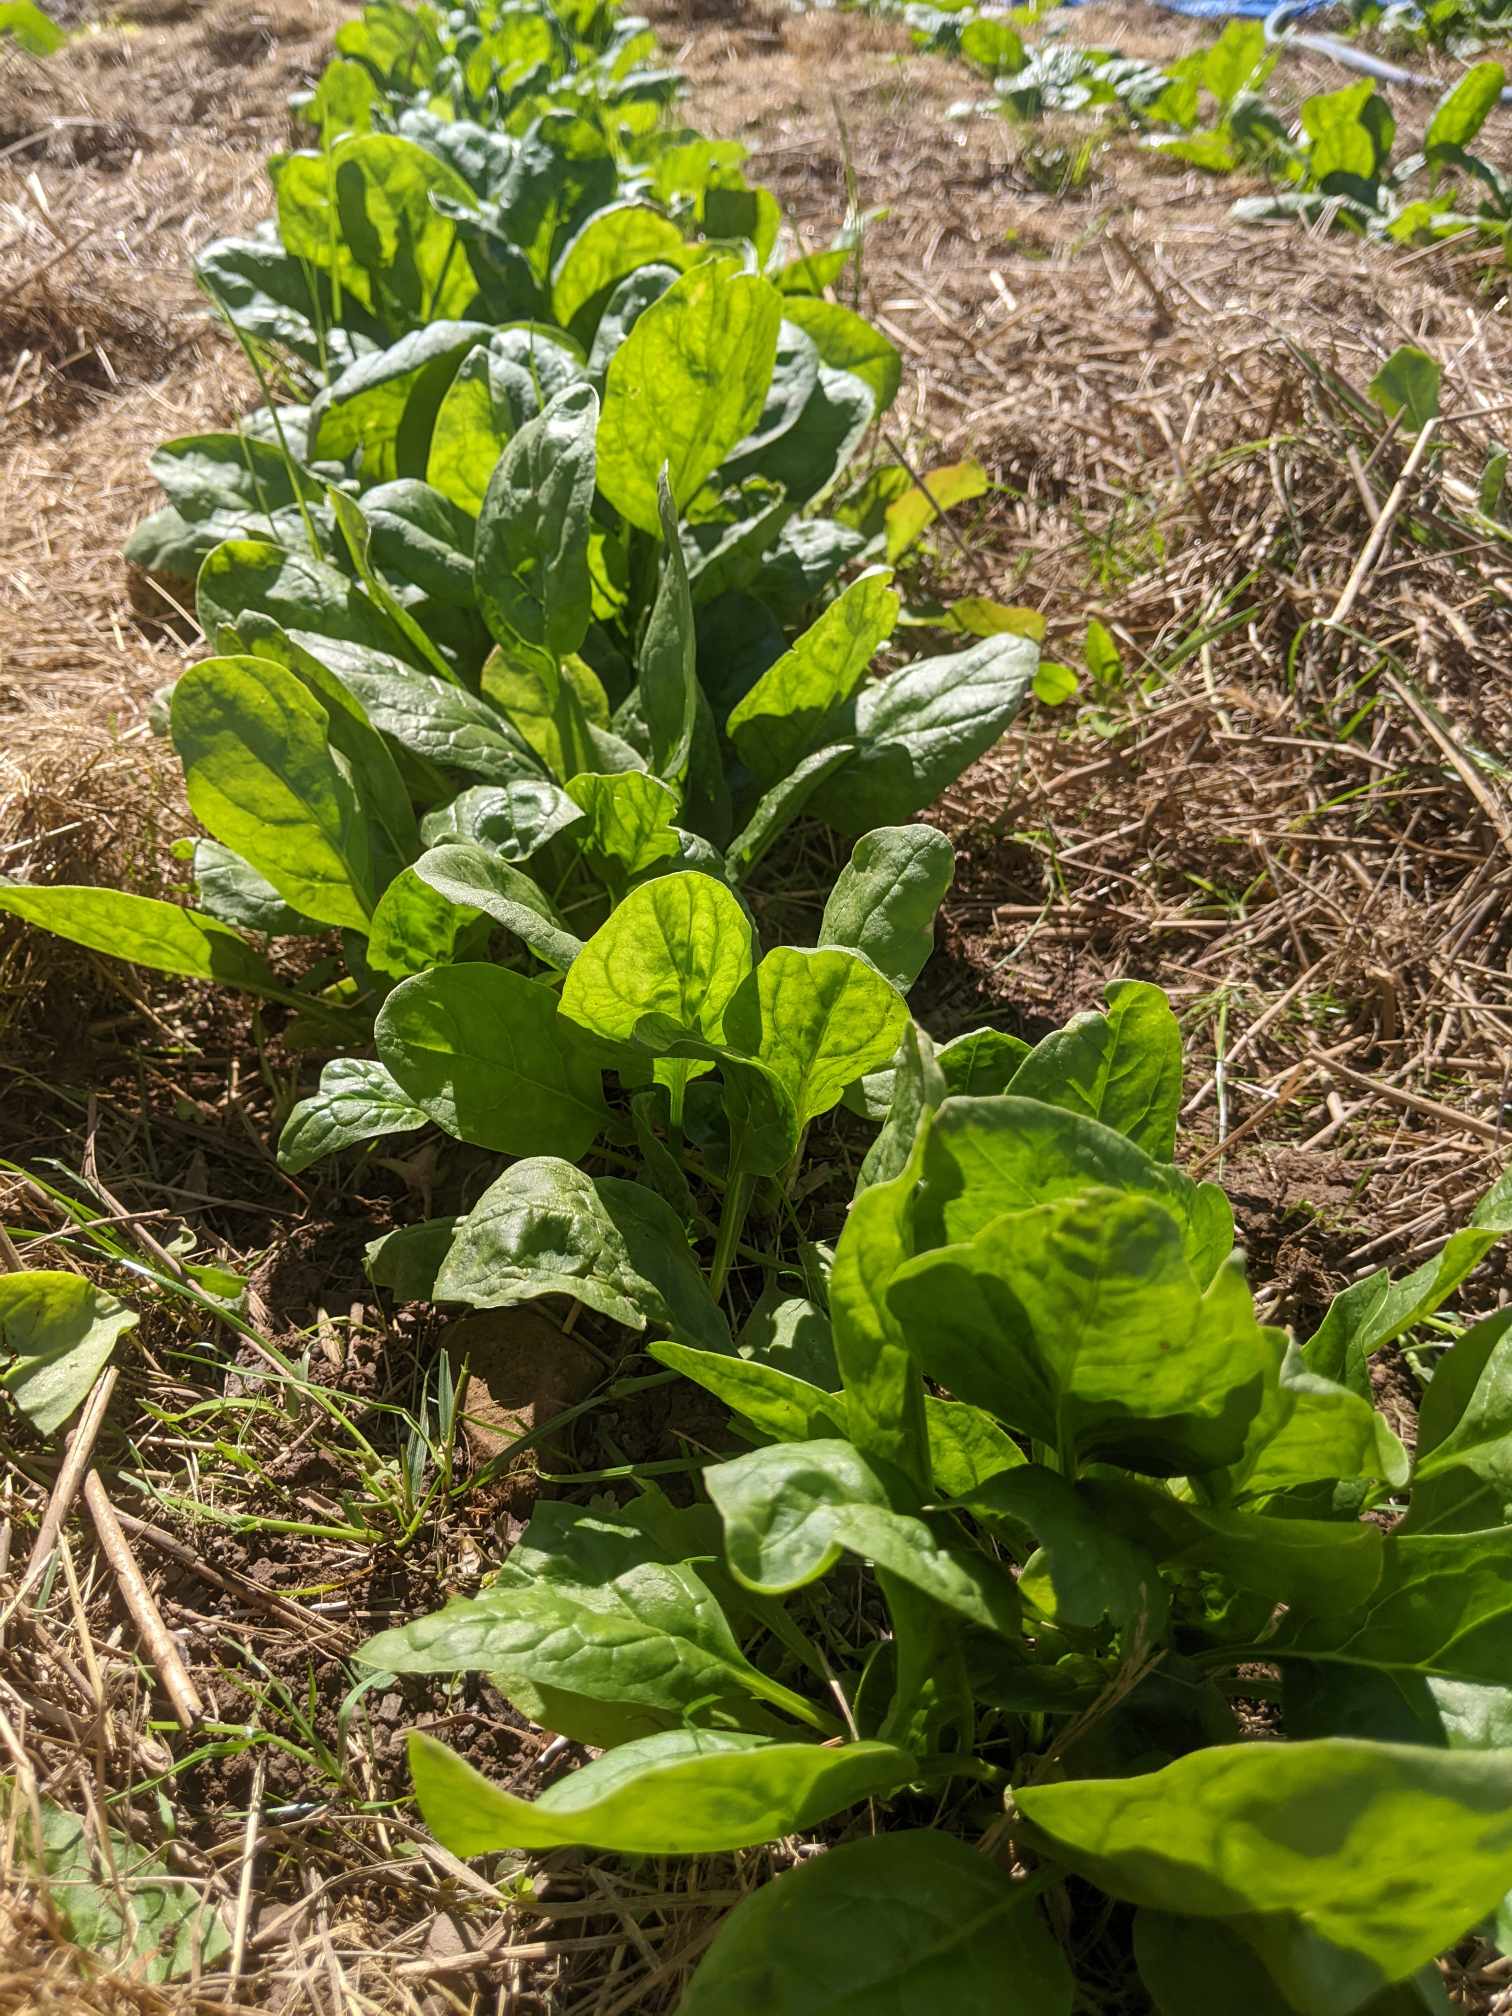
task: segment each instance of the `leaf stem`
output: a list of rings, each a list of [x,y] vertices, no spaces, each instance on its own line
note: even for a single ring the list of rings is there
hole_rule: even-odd
[[[710,1277],[710,1292],[716,1302],[721,1299],[734,1257],[740,1232],[750,1205],[755,1180],[748,1174],[733,1175],[723,1203]]]

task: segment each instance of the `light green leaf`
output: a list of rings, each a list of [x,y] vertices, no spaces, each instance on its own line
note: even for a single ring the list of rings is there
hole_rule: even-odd
[[[679,853],[679,842],[672,824],[678,810],[678,796],[668,785],[644,772],[628,771],[608,774],[582,774],[569,779],[567,794],[587,817],[578,838],[584,857],[595,873],[615,888]]]
[[[986,472],[978,462],[969,459],[957,464],[943,466],[926,472],[920,482],[909,487],[887,507],[885,515],[887,559],[894,562],[914,544],[942,513],[984,494],[990,485]]]
[[[369,969],[387,979],[400,980],[486,949],[486,932],[475,931],[481,913],[474,907],[456,903],[437,890],[410,865],[391,881],[374,909],[365,956]]]
[[[627,1743],[557,1782],[532,1804],[503,1791],[433,1739],[415,1732],[410,1739],[410,1763],[422,1814],[442,1844],[463,1857],[510,1849],[580,1844],[631,1855],[720,1853],[802,1832],[851,1805],[893,1791],[918,1771],[910,1754],[885,1743],[857,1742],[833,1749],[815,1744],[786,1744],[732,1732],[678,1730]]]
[[[1431,159],[1438,148],[1465,149],[1478,134],[1490,113],[1499,104],[1507,79],[1502,63],[1483,60],[1474,64],[1446,91],[1437,103],[1424,138],[1423,151]],[[1435,395],[1437,387],[1437,374],[1435,369]]]
[[[414,875],[452,903],[481,912],[525,943],[542,963],[566,972],[582,949],[582,943],[565,928],[550,900],[531,878],[486,848],[473,843],[455,842],[430,848],[414,865]]]
[[[1424,351],[1414,345],[1402,345],[1395,350],[1371,381],[1367,389],[1371,398],[1390,419],[1401,413],[1404,433],[1415,435],[1439,412],[1440,365]],[[1475,75],[1474,70],[1462,80],[1458,89],[1463,90]],[[1500,78],[1499,65],[1476,66],[1495,70]]]
[[[330,1155],[371,1138],[412,1131],[427,1124],[428,1114],[408,1098],[390,1072],[376,1060],[338,1058],[323,1066],[318,1092],[294,1105],[279,1137],[278,1164],[287,1174],[297,1174]]]
[[[537,324],[523,323],[499,330],[467,352],[442,396],[431,432],[425,471],[427,481],[474,517],[481,511],[490,480],[508,440],[558,394],[583,378],[581,358],[559,333]]]
[[[730,261],[714,260],[696,266],[642,313],[608,366],[598,445],[600,490],[630,523],[654,534],[660,529],[657,495],[658,474],[665,463],[674,501],[681,512],[734,444],[747,433],[761,411],[771,373],[782,306],[776,290],[763,280],[740,273]]]
[[[793,819],[797,817],[830,777],[849,765],[855,745],[848,742],[822,749],[804,757],[790,773],[768,789],[757,804],[744,829],[728,843],[726,858],[732,879],[739,882],[749,875]]]
[[[894,986],[905,992],[913,985],[934,947],[934,918],[954,877],[955,851],[944,834],[927,825],[878,828],[859,839],[826,904],[820,928],[819,945],[843,947],[864,955]]]
[[[659,1343],[651,1346],[650,1355],[715,1395],[725,1405],[767,1434],[789,1443],[842,1434],[846,1426],[844,1398],[772,1365],[748,1360],[736,1355],[698,1351],[674,1343]]]
[[[1031,1098],[1096,1119],[1129,1139],[1157,1161],[1170,1162],[1174,1158],[1177,1120],[1183,1096],[1180,1030],[1163,990],[1145,982],[1113,982],[1106,990],[1110,1012],[1080,1014],[1036,1045],[1012,1079],[1013,1096]]]
[[[1400,1745],[1333,1739],[1313,1742],[1221,1746],[1193,1753],[1150,1775],[1020,1788],[1015,1799],[1041,1850],[1118,1897],[1146,1907],[1206,1917],[1291,1912],[1324,1937],[1379,1964],[1388,1979],[1400,1979],[1446,1948],[1498,1902],[1512,1883],[1512,1752],[1451,1753]]]
[[[86,948],[153,969],[261,992],[278,992],[277,978],[264,960],[237,933],[210,916],[163,901],[124,891],[86,885],[32,886],[0,880],[0,912],[7,912]]]
[[[1152,1641],[1164,1625],[1169,1601],[1152,1556],[1127,1534],[1102,1516],[1090,1494],[1067,1478],[1036,1464],[1020,1464],[999,1472],[964,1496],[965,1509],[989,1527],[1002,1527],[1037,1549],[1025,1562],[1019,1580],[1020,1593],[1046,1617],[1068,1627],[1096,1630],[1108,1619],[1119,1632],[1139,1631],[1146,1642]]]
[[[405,334],[388,347],[359,357],[328,384],[311,405],[309,460],[344,464],[361,455],[365,475],[372,482],[385,482],[401,476],[425,477],[435,416],[464,356],[493,335],[487,323],[469,320],[439,320]],[[453,261],[457,272],[467,276],[467,261],[459,248]]]
[[[472,786],[422,819],[421,838],[428,848],[455,842],[482,845],[507,862],[524,863],[559,834],[569,830],[580,820],[580,809],[561,788],[545,779],[521,778],[498,785]]]
[[[560,663],[543,650],[518,644],[495,649],[486,660],[481,673],[482,691],[512,735],[517,736],[560,784],[586,769],[598,768],[590,723],[572,670],[580,661],[571,657]]]
[[[881,414],[894,402],[901,380],[901,358],[896,348],[874,325],[841,304],[802,294],[786,293],[782,308],[784,317],[803,331],[815,345],[824,366],[859,378],[874,397],[876,413]]]
[[[38,1270],[0,1274],[0,1355],[6,1360],[0,1382],[33,1427],[46,1436],[55,1433],[88,1395],[120,1335],[136,1326],[138,1315],[80,1275],[65,1270]]]
[[[232,1943],[219,1914],[202,1897],[196,1885],[171,1877],[162,1850],[147,1850],[116,1828],[99,1829],[47,1799],[39,1802],[40,1839],[25,1801],[15,1819],[24,1849],[46,1875],[48,1897],[67,1937],[106,1969],[119,1969],[139,1982],[158,1984],[213,1971]]]
[[[40,58],[55,54],[69,39],[67,32],[58,24],[33,0],[4,0],[0,7],[0,38],[10,36],[28,55]]]
[[[719,1043],[727,1004],[752,969],[753,935],[750,922],[731,891],[715,879],[692,871],[660,876],[631,890],[575,960],[562,989],[561,1012],[567,1019],[611,1042],[633,1042],[640,1022],[654,1016],[660,1025]]]
[[[730,1044],[767,1067],[790,1094],[799,1130],[837,1104],[847,1085],[893,1056],[910,1018],[900,992],[868,962],[845,950],[774,947],[731,997],[724,1013],[724,1035]]]
[[[460,1301],[481,1308],[512,1306],[550,1294],[565,1294],[638,1332],[650,1325],[703,1349],[729,1350],[728,1330],[690,1253],[682,1224],[662,1199],[637,1184],[610,1178],[590,1179],[566,1161],[538,1157],[516,1163],[490,1186],[462,1222],[435,1282],[435,1299]]]
[[[1230,1489],[1256,1497],[1308,1483],[1387,1480],[1399,1486],[1407,1481],[1409,1462],[1400,1440],[1366,1397],[1309,1369],[1301,1352],[1278,1331],[1265,1332],[1271,1361],[1263,1402],[1250,1426],[1242,1459],[1226,1480]]]
[[[608,1118],[599,1070],[558,1024],[556,997],[550,989],[503,966],[470,962],[433,968],[401,983],[385,1000],[376,1023],[379,1056],[405,1095],[455,1138],[511,1155],[576,1159],[585,1154]]]
[[[858,1084],[860,1090],[886,1083],[891,1091],[882,1128],[864,1158],[856,1183],[856,1196],[875,1183],[890,1181],[901,1173],[911,1153],[924,1113],[936,1110],[946,1095],[946,1084],[937,1062],[932,1042],[918,1024],[908,1024],[891,1069],[870,1075]],[[847,1088],[846,1101],[850,1103],[858,1085]]]
[[[882,1833],[837,1847],[752,1890],[727,1918],[679,2006],[678,2016],[872,2016],[903,2008],[900,1993],[915,2008],[945,2010],[964,2016],[1070,2016],[1074,1989],[1067,1962],[1040,1916],[1037,1901],[998,1864],[947,1833],[932,1830]]]
[[[598,423],[598,399],[590,386],[580,385],[559,393],[537,418],[528,421],[508,442],[491,477],[478,522],[476,579],[480,606],[494,636],[507,647],[519,640],[560,658],[579,649],[591,615],[588,562],[589,523],[595,490],[595,435]]]
[[[170,730],[183,765],[190,806],[211,833],[247,861],[300,913],[323,923],[366,932],[374,898],[369,878],[369,833],[363,813],[331,750],[328,713],[294,675],[262,657],[211,658],[189,669],[174,686]]]
[[[1024,637],[1001,633],[963,651],[921,660],[863,688],[855,704],[854,727],[844,732],[859,745],[851,763],[817,795],[816,810],[841,832],[856,835],[879,825],[902,822],[928,806],[976,760],[993,748],[1021,709],[1038,665],[1038,646]]]
[[[680,269],[689,255],[681,230],[667,216],[645,204],[623,203],[597,211],[577,232],[557,261],[552,283],[552,309],[557,321],[588,342],[604,309],[619,283],[639,268],[657,263]]]
[[[780,780],[819,743],[838,739],[832,730],[866,675],[874,654],[893,631],[901,605],[887,569],[869,570],[850,585],[769,669],[762,674],[729,716],[727,731],[744,761],[765,783]]]
[[[1153,1475],[1181,1475],[1220,1468],[1239,1459],[1249,1421],[1259,1407],[1268,1361],[1238,1261],[1224,1267],[1205,1292],[1189,1267],[1179,1217],[1161,1200],[1089,1188],[1085,1193],[993,1220],[967,1243],[924,1254],[899,1268],[889,1292],[890,1306],[922,1368],[958,1397],[986,1408],[1006,1424],[1059,1450],[1068,1465],[1076,1457],[1114,1462]]]

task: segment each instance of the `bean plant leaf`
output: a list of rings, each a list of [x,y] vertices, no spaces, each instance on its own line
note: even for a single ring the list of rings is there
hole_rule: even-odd
[[[641,314],[608,365],[598,443],[599,487],[606,498],[633,526],[659,534],[658,480],[664,464],[676,509],[682,512],[731,447],[748,432],[761,410],[772,370],[782,299],[766,281],[739,272],[731,261],[713,260],[694,267]]]
[[[29,1269],[0,1275],[0,1383],[32,1426],[42,1435],[54,1434],[88,1395],[120,1336],[137,1325],[137,1314],[84,1277],[66,1270]]]
[[[825,905],[819,936],[820,945],[846,948],[865,956],[895,987],[906,992],[916,980],[934,947],[934,918],[954,877],[955,851],[944,834],[927,824],[879,828],[859,838]]]
[[[559,393],[538,417],[527,422],[508,442],[491,477],[478,521],[476,579],[480,606],[494,636],[506,647],[518,640],[560,658],[580,648],[591,619],[587,540],[595,486],[595,436],[598,423],[598,398],[591,388],[583,384]]]
[[[608,1119],[599,1068],[558,1024],[556,997],[547,987],[500,965],[465,961],[419,973],[394,989],[380,1009],[375,1031],[378,1054],[402,1092],[453,1137],[509,1155],[576,1159],[584,1155]]]
[[[679,2006],[678,2016],[869,2016],[897,2004],[901,1984],[919,2008],[949,2008],[955,2016],[1004,2016],[1004,1983],[1011,1983],[1012,2016],[1070,2016],[1074,1987],[1067,1961],[1041,1917],[1037,1900],[994,1861],[940,1830],[889,1832],[846,1843],[749,1892],[725,1921]]]
[[[1138,1777],[1024,1787],[1014,1796],[1039,1850],[1115,1895],[1144,1907],[1206,1917],[1293,1912],[1324,1937],[1377,1963],[1388,1980],[1402,1979],[1448,1946],[1498,1902],[1512,1883],[1512,1755],[1506,1752],[1465,1753],[1346,1739],[1219,1746],[1187,1755],[1159,1771]]]
[[[374,1060],[338,1057],[323,1068],[318,1091],[294,1105],[279,1137],[278,1164],[287,1174],[295,1175],[330,1155],[367,1140],[391,1134],[409,1132],[428,1124],[428,1114],[408,1097],[384,1065]]]

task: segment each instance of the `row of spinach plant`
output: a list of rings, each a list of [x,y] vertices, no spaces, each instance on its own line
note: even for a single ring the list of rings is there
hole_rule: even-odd
[[[374,0],[301,109],[320,142],[273,162],[278,217],[263,234],[210,247],[200,272],[269,394],[238,433],[170,443],[154,461],[169,498],[132,545],[161,574],[192,569],[210,655],[161,698],[197,820],[195,909],[119,890],[0,885],[0,908],[107,953],[285,1001],[295,1033],[330,1059],[278,1144],[289,1172],[429,1126],[505,1165],[457,1214],[399,1226],[372,1250],[374,1280],[397,1295],[486,1311],[569,1296],[617,1346],[716,1396],[744,1453],[699,1463],[695,1490],[545,1501],[486,1588],[368,1643],[370,1673],[486,1673],[530,1719],[602,1754],[527,1802],[420,1732],[409,1753],[422,1814],[447,1848],[469,1857],[574,1845],[633,1857],[727,1853],[819,1829],[840,1844],[757,1890],[732,1913],[685,1994],[685,2014],[935,2007],[1061,2016],[1113,1983],[1170,2016],[1208,2011],[1219,1978],[1255,2010],[1317,2016],[1447,2009],[1433,1957],[1498,1914],[1512,1882],[1512,1311],[1489,1318],[1439,1354],[1410,1454],[1374,1403],[1372,1361],[1443,1307],[1512,1222],[1509,1181],[1415,1274],[1356,1283],[1304,1344],[1258,1317],[1225,1195],[1176,1166],[1181,1038],[1162,992],[1134,982],[1036,1045],[983,1028],[937,1048],[908,1007],[955,864],[948,840],[915,816],[1004,730],[1032,686],[1038,651],[1015,614],[974,603],[975,643],[872,674],[902,614],[888,566],[941,499],[889,474],[843,487],[862,438],[898,388],[897,356],[856,311],[828,298],[850,248],[778,258],[781,217],[729,147],[678,128],[649,33],[598,0],[436,11]],[[855,840],[810,944],[762,943],[752,899],[775,842],[800,814]],[[836,1240],[804,1236],[816,1134],[842,1106],[867,1144]],[[342,953],[293,978],[265,941],[337,935]]]
[[[1420,244],[1468,237],[1499,248],[1512,261],[1512,185],[1496,164],[1471,149],[1508,82],[1502,64],[1488,59],[1474,64],[1445,90],[1431,115],[1421,149],[1393,157],[1398,125],[1388,99],[1370,78],[1303,99],[1292,118],[1275,105],[1264,90],[1285,44],[1269,41],[1261,21],[1231,20],[1212,44],[1166,65],[1051,35],[1031,45],[1021,31],[1043,18],[1040,8],[996,10],[968,1],[960,7],[920,4],[903,10],[917,47],[957,56],[992,79],[994,97],[955,108],[961,116],[990,111],[1021,121],[1051,113],[1103,112],[1125,122],[1150,150],[1214,174],[1264,176],[1270,191],[1235,202],[1237,220],[1258,225],[1293,218],[1394,242]]]

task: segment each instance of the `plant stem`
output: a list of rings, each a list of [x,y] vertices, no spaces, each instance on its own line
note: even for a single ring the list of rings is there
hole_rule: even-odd
[[[716,1303],[721,1299],[734,1257],[739,1236],[751,1201],[754,1179],[745,1173],[733,1176],[723,1204],[710,1278],[710,1291]]]

